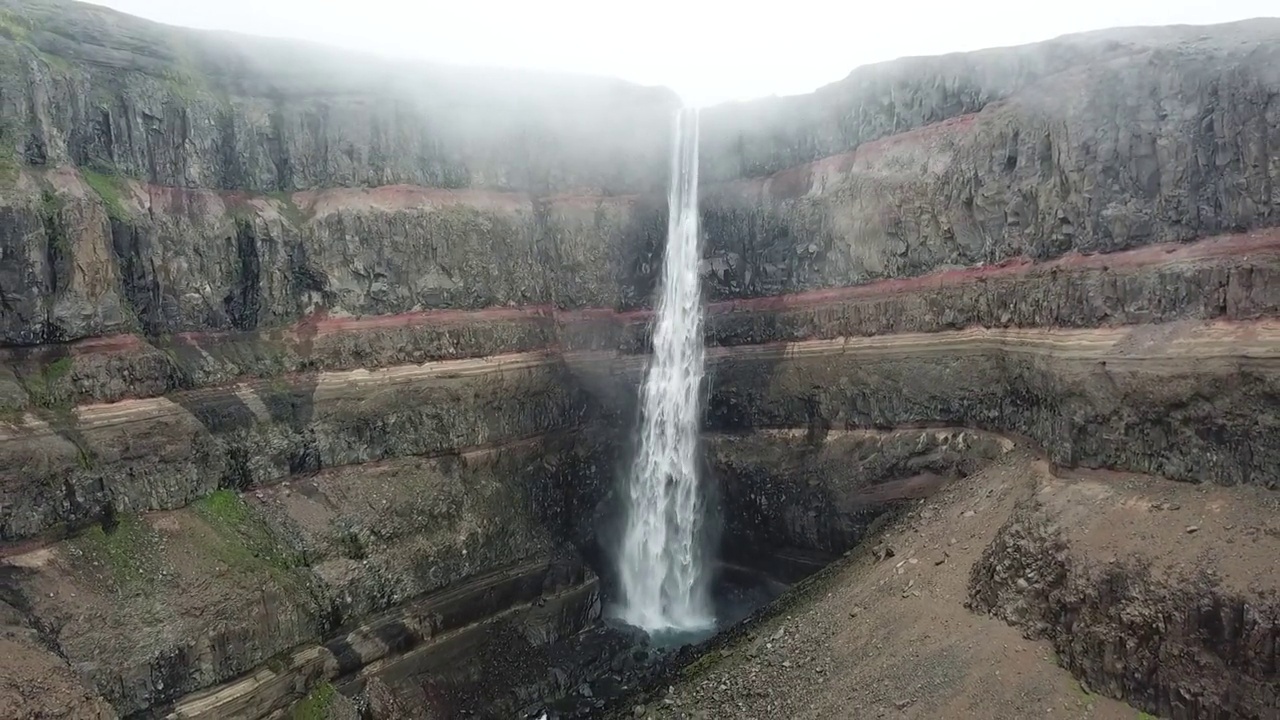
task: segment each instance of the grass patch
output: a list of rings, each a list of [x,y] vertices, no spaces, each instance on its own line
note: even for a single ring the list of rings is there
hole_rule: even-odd
[[[228,528],[240,529],[251,521],[248,507],[239,495],[229,490],[218,490],[196,502],[197,509],[206,520]]]
[[[220,536],[221,541],[212,549],[218,558],[229,567],[251,573],[264,569],[279,579],[305,564],[300,555],[282,546],[264,520],[252,511],[237,492],[225,489],[216,491],[194,503],[194,509]]]
[[[72,553],[79,554],[91,568],[105,573],[119,590],[143,587],[152,584],[159,577],[163,566],[160,557],[160,539],[158,533],[142,519],[133,515],[118,516],[111,530],[104,529],[102,525],[96,525],[81,535],[69,541],[69,547]]]
[[[131,215],[125,208],[122,198],[122,182],[119,178],[83,168],[81,172],[85,180],[102,201],[110,218],[119,221],[127,220]]]
[[[48,382],[55,382],[63,378],[68,376],[72,368],[73,363],[71,357],[65,357],[59,359],[48,365],[44,368],[43,375]]]
[[[73,63],[68,59],[55,54],[43,51],[34,44],[31,34],[37,28],[34,19],[6,10],[0,10],[0,35],[30,50],[43,60],[50,69],[66,74],[71,73],[74,69]]]
[[[93,470],[95,464],[93,456],[89,450],[77,443],[76,445],[77,451],[77,463],[80,468],[86,472]]]
[[[0,10],[0,35],[19,43],[30,44],[30,33],[34,28],[34,24],[31,19],[8,10]]]
[[[63,387],[63,381],[69,377],[74,363],[70,357],[63,357],[43,367],[39,374],[23,378],[22,382],[32,405],[52,410],[67,412],[71,409],[74,393]]]
[[[0,120],[0,182],[6,187],[13,186],[19,178],[22,164],[19,158],[18,143],[19,131],[14,122],[7,120]]]
[[[41,211],[44,216],[50,218],[59,216],[62,212],[65,206],[64,201],[54,192],[46,187],[41,194]]]
[[[329,716],[329,711],[337,694],[336,688],[330,682],[326,681],[313,688],[309,694],[295,706],[291,716],[293,720],[326,720]]]

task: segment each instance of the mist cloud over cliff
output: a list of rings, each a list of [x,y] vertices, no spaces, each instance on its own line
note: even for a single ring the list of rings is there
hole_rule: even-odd
[[[657,0],[645,3],[601,3],[596,0],[486,0],[464,3],[438,1],[368,0],[358,3],[304,0],[92,0],[98,4],[172,24],[305,39],[392,55],[463,64],[508,66],[609,75],[640,83],[672,87],[690,103],[703,104],[770,95],[806,92],[839,79],[859,65],[911,55],[935,54],[1033,42],[1069,33],[1129,25],[1202,24],[1273,15],[1280,11],[1274,0],[1081,0],[1071,3],[1028,4],[1019,0],[883,2],[834,3],[827,0],[795,0],[785,3],[743,4],[726,0]]]

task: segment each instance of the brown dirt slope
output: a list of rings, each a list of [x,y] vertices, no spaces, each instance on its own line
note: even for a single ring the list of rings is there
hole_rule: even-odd
[[[34,720],[107,720],[118,717],[106,701],[94,694],[80,681],[66,662],[43,645],[36,632],[27,627],[20,613],[4,602],[0,602],[0,656],[3,660],[4,672],[0,674],[0,717]]]
[[[797,593],[796,600],[730,647],[689,667],[678,683],[631,714],[651,718],[887,718],[1021,720],[1034,717],[1132,720],[1152,715],[1097,693],[1126,697],[1163,717],[1266,717],[1266,692],[1277,687],[1257,656],[1253,667],[1231,653],[1252,643],[1265,654],[1266,638],[1275,636],[1277,573],[1272,559],[1280,548],[1275,496],[1262,490],[1205,487],[1121,474],[1060,476],[1029,452],[1019,448],[981,472],[953,484],[919,506]],[[1213,643],[1197,633],[1142,634],[1142,621],[1107,625],[1115,609],[1090,606],[1088,591],[1071,598],[1062,586],[1089,586],[1089,568],[1150,568],[1151,574],[1130,573],[1129,595],[1138,587],[1158,599],[1160,583],[1190,574],[1218,573],[1217,593],[1243,592],[1254,622],[1236,643]],[[1059,572],[1037,574],[1010,562],[1009,540],[1033,525],[1054,539],[1035,547],[1052,549]],[[1046,606],[1058,609],[1077,602],[1080,614],[1073,632],[1063,632]],[[1186,671],[1180,678],[1142,672],[1151,656]],[[1155,600],[1152,615],[1180,609]],[[1143,688],[1126,686],[1124,678],[1146,678]],[[1112,648],[1096,636],[1110,632]]]

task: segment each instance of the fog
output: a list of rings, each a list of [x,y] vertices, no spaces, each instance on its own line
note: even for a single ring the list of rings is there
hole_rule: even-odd
[[[934,54],[1032,42],[1071,33],[1117,26],[1214,23],[1280,14],[1277,0],[1078,0],[1066,3],[1038,3],[1022,0],[879,2],[804,0],[746,3],[736,0],[651,0],[616,3],[599,0],[256,0],[94,0],[98,4],[170,24],[309,40],[387,55],[469,65],[505,66],[613,76],[639,83],[671,87],[691,104],[704,105],[729,100],[805,92],[843,77],[859,65],[910,55]]]

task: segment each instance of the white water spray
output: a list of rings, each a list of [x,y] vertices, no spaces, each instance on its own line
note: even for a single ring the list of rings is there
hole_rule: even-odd
[[[703,311],[698,272],[701,255],[698,220],[698,110],[682,110],[676,118],[669,200],[668,234],[653,339],[653,355],[642,390],[642,426],[639,449],[629,477],[629,502],[619,568],[622,595],[619,611],[621,620],[649,631],[705,629],[713,625],[702,539],[703,499],[699,479],[697,444],[701,418],[701,384],[704,372]]]

